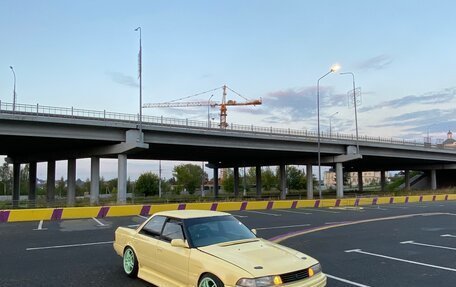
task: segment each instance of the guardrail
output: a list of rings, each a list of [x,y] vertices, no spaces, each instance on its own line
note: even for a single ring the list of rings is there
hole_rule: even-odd
[[[19,114],[23,114],[47,117],[55,117],[81,119],[85,119],[134,123],[139,123],[139,114],[132,114],[103,111],[79,109],[75,108],[57,107],[43,105],[17,104],[14,106],[10,103],[0,101],[0,113]],[[261,134],[282,135],[287,136],[317,138],[317,132],[308,130],[276,128],[272,127],[265,127],[250,125],[231,124],[225,129],[221,129],[211,122],[194,120],[142,115],[142,122],[143,126],[152,125],[165,125],[189,128],[196,128],[220,131],[230,131],[247,132]],[[419,146],[430,148],[441,148],[441,145],[434,145],[421,141],[393,138],[375,137],[363,135],[358,137],[360,142],[387,143],[393,144]],[[329,134],[321,131],[320,138],[328,140],[345,140],[356,141],[356,136],[352,134],[336,133]]]

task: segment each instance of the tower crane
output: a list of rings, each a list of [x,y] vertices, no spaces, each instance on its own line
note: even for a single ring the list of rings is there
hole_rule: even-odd
[[[223,96],[221,102],[209,101],[199,101],[177,102],[151,103],[145,104],[144,103],[143,108],[157,108],[180,107],[186,107],[205,106],[209,106],[213,107],[218,106],[220,107],[220,125],[219,123],[220,128],[225,129],[228,125],[226,120],[227,116],[227,106],[243,106],[252,105],[254,106],[262,104],[262,99],[251,100],[247,100],[243,102],[238,102],[234,100],[226,100],[227,91],[228,87],[225,85],[221,88],[223,88]]]

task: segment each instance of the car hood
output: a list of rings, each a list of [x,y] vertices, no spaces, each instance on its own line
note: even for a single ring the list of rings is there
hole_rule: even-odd
[[[218,244],[203,247],[199,247],[200,250],[207,253],[233,264],[245,270],[250,273],[255,277],[271,275],[277,275],[295,271],[307,268],[319,262],[318,261],[302,253],[292,249],[258,238],[257,240],[240,241]]]

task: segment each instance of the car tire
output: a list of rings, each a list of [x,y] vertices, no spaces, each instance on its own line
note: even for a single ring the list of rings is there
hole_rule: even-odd
[[[198,287],[224,287],[224,285],[222,281],[219,278],[212,274],[208,273],[201,277],[200,281],[199,279]]]
[[[123,268],[126,275],[132,278],[136,278],[138,273],[138,263],[137,258],[135,253],[131,247],[126,247],[123,254]]]

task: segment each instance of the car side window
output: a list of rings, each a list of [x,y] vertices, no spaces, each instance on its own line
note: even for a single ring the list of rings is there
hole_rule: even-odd
[[[162,234],[162,239],[169,242],[174,239],[184,239],[184,233],[183,235],[182,225],[181,221],[171,219],[165,223]]]
[[[155,216],[142,228],[141,233],[143,234],[150,235],[155,237],[159,237],[162,230],[163,225],[166,220],[166,217],[160,216]]]

